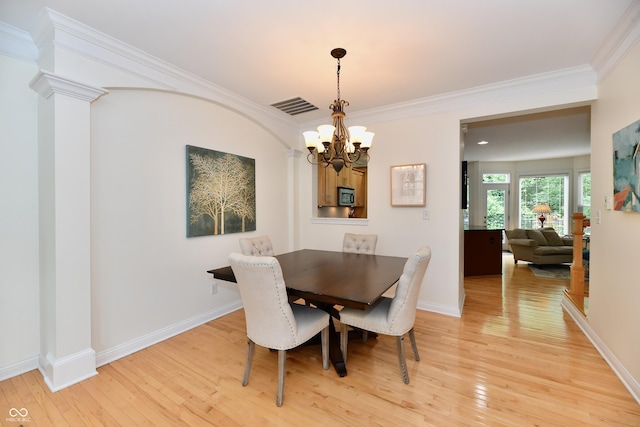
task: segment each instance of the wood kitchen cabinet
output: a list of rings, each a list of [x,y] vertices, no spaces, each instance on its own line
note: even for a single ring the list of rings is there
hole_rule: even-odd
[[[362,169],[353,168],[351,172],[351,185],[355,190],[355,196],[354,207],[364,207],[366,203],[366,190],[365,173]]]
[[[336,173],[332,166],[325,167],[320,164],[318,168],[318,207],[330,207],[337,206],[337,187],[343,187],[354,188],[355,192],[354,208],[359,208],[359,218],[366,212],[361,209],[366,207],[366,167],[359,166],[353,167],[353,165],[343,167],[339,174]]]
[[[325,167],[318,165],[318,207],[331,206],[337,206],[337,175],[335,171],[331,166]]]

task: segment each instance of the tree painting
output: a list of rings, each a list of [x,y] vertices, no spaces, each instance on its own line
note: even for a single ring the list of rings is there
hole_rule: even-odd
[[[235,155],[197,147],[187,146],[187,168],[188,174],[187,181],[188,189],[187,202],[188,208],[187,237],[223,234],[256,230],[255,177],[255,160]]]

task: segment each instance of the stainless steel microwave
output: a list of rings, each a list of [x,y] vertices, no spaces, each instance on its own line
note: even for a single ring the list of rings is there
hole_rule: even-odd
[[[355,191],[353,188],[341,187],[337,187],[338,195],[337,199],[338,201],[338,206],[353,206],[355,197]]]

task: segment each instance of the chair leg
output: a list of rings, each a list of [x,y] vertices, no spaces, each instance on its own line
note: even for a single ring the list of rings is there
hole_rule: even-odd
[[[286,350],[278,350],[278,384],[277,405],[278,407],[282,406],[283,400],[284,382],[285,376]]]
[[[412,327],[409,332],[410,339],[414,355],[414,359],[417,361],[421,360],[420,359],[415,338],[414,330]]]
[[[328,371],[329,367],[329,328],[328,326],[321,331],[321,347],[322,351],[323,369]]]
[[[340,342],[340,346],[342,354],[343,361],[346,366],[347,356],[348,332],[348,328],[346,324],[342,323],[341,327]]]
[[[404,336],[397,336],[396,338],[398,357],[402,376],[404,384],[409,384],[409,378],[406,363],[404,348]]]
[[[248,339],[247,360],[246,358],[245,370],[242,385],[245,386],[248,384],[249,376],[251,368],[253,355],[254,354],[255,344],[251,339]]]

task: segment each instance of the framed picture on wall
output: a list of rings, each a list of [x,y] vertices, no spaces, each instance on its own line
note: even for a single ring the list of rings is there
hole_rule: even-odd
[[[391,206],[426,206],[426,163],[419,164],[411,164],[392,166],[390,170],[391,184]]]
[[[638,171],[640,168],[640,120],[637,121],[614,133],[612,137],[613,141],[613,199],[614,197],[613,209],[618,211],[633,212],[640,212],[640,175]]]
[[[215,235],[252,231],[256,230],[255,164],[255,160],[240,156],[204,148],[186,145],[187,175],[187,237]]]

